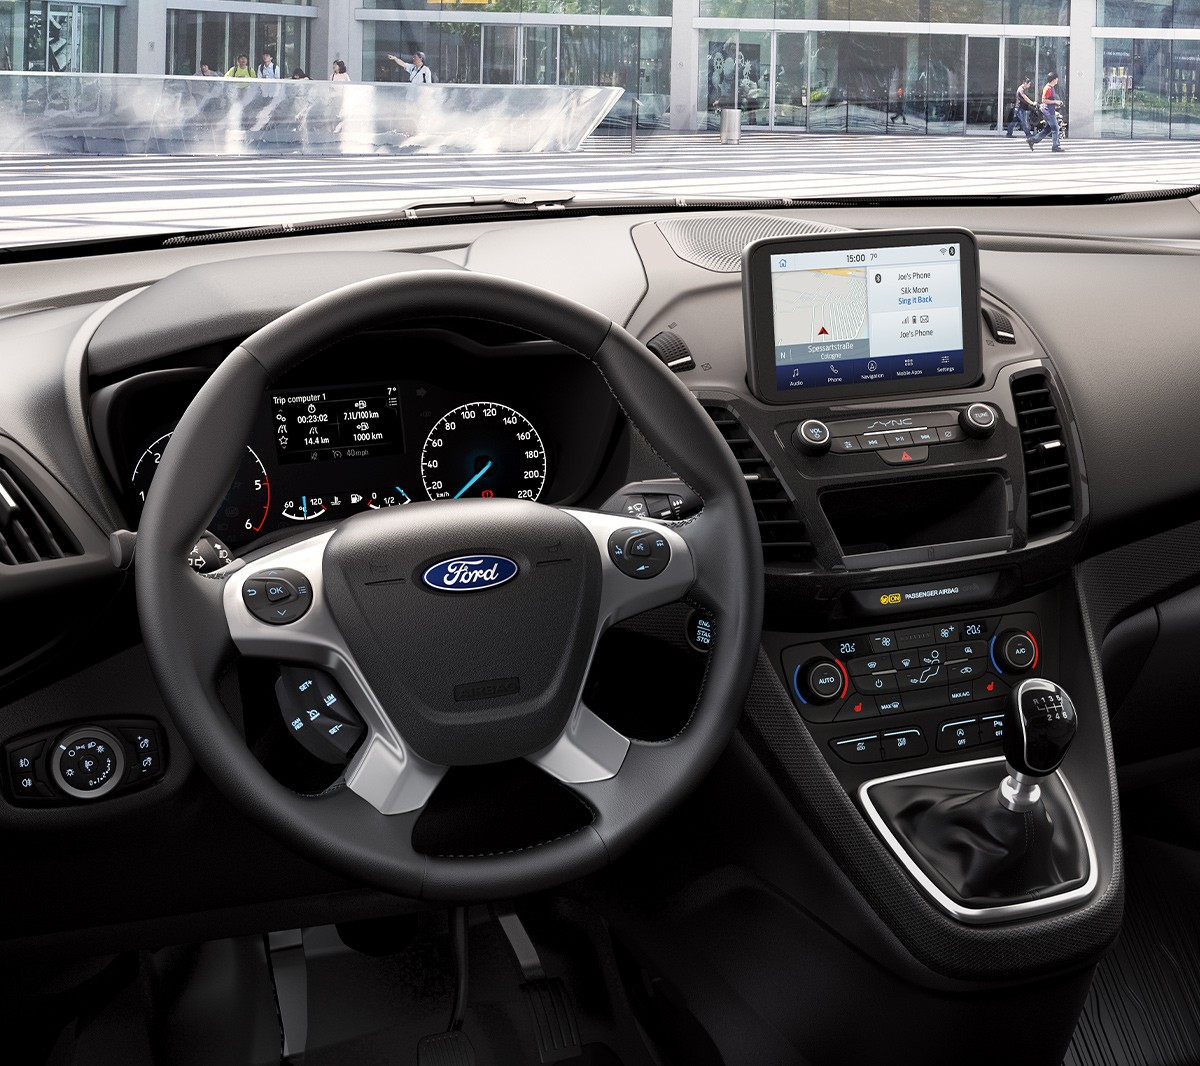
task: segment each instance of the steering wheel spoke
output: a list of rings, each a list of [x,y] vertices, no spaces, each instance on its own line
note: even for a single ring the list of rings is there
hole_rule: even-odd
[[[327,528],[312,537],[245,558],[245,564],[225,582],[223,601],[225,617],[235,648],[244,655],[318,667],[333,676],[365,724],[368,733],[344,774],[347,787],[384,814],[399,814],[423,808],[447,768],[421,758],[407,745],[363,675],[330,611],[324,588],[322,561],[325,547],[337,528]],[[295,589],[308,589],[296,609],[296,617],[273,622],[278,604],[287,609],[297,603],[293,598],[272,600],[274,579],[281,593],[291,597]],[[260,596],[268,601],[264,606],[255,602]]]

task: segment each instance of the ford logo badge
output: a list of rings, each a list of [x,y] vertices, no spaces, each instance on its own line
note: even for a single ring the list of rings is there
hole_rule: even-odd
[[[450,592],[473,592],[495,587],[510,581],[518,573],[519,567],[513,560],[500,556],[482,554],[457,557],[441,561],[428,568],[423,575],[424,584],[436,590]]]

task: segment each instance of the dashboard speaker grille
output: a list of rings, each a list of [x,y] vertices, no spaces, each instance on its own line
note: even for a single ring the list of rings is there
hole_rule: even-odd
[[[1030,541],[1068,529],[1075,517],[1074,493],[1067,440],[1050,382],[1044,374],[1036,373],[1013,379],[1012,392],[1023,449],[1026,480],[1027,534]]]
[[[763,548],[764,563],[768,565],[793,565],[811,564],[814,558],[813,546],[791,500],[782,486],[761,450],[745,430],[735,413],[723,405],[703,403],[703,407],[712,419],[733,453],[742,471],[754,506]]]
[[[0,461],[0,565],[17,565],[40,562],[82,554],[80,550],[50,506],[30,488],[23,484],[21,477],[7,461]]]
[[[713,272],[726,273],[740,273],[744,248],[753,241],[768,237],[812,235],[847,231],[845,227],[762,214],[734,214],[660,221],[655,224],[676,255],[687,262]]]

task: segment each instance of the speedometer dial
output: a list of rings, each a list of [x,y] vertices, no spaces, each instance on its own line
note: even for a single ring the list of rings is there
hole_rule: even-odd
[[[431,500],[445,499],[502,497],[538,500],[544,487],[547,473],[546,454],[540,435],[526,417],[510,407],[493,402],[479,401],[459,406],[439,419],[426,438],[421,457],[422,477],[425,490]]]

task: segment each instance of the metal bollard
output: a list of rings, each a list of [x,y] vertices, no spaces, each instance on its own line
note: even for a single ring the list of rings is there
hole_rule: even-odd
[[[725,108],[721,110],[720,125],[720,144],[738,144],[740,137],[741,115],[740,109],[732,108]]]
[[[640,100],[635,96],[632,101],[631,122],[630,148],[631,154],[636,151],[636,143]]]

